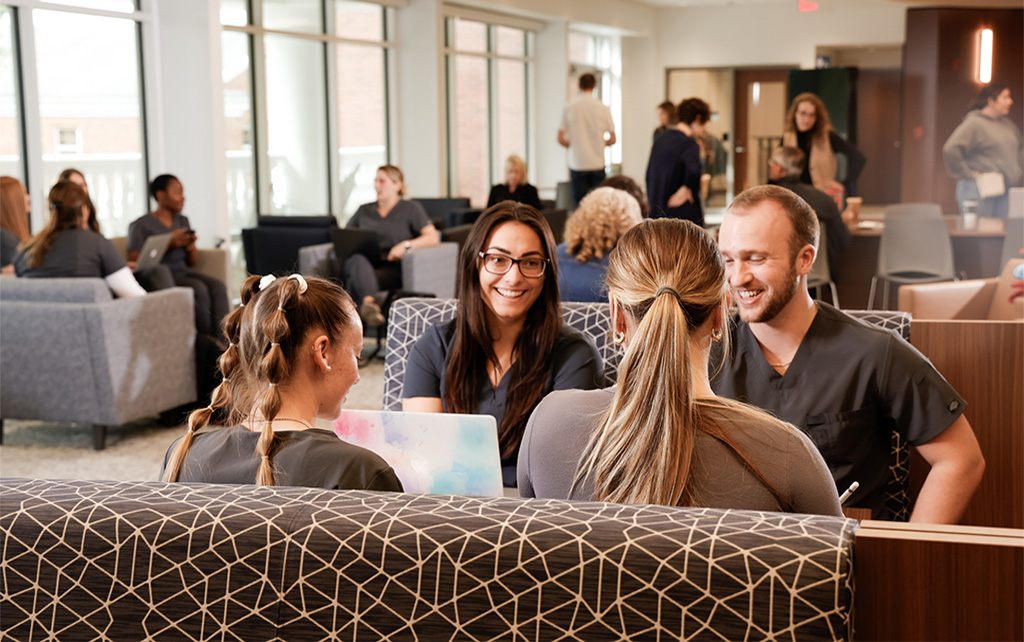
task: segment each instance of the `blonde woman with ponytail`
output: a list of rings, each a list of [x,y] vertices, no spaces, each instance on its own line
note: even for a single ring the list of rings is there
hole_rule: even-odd
[[[808,438],[792,426],[742,403],[716,398],[709,385],[708,366],[712,345],[724,339],[726,296],[725,267],[712,238],[692,222],[673,219],[646,220],[626,233],[612,252],[606,279],[613,314],[613,340],[625,346],[616,386],[604,390],[551,392],[529,419],[518,460],[519,490],[522,496],[829,514],[841,515],[836,487],[822,458]]]
[[[218,362],[224,380],[213,392],[211,405],[190,414],[187,433],[168,448],[161,477],[165,481],[301,486],[332,489],[403,490],[392,468],[376,454],[340,440],[333,432],[313,427],[317,418],[336,419],[348,390],[359,380],[358,358],[363,346],[362,325],[350,296],[330,281],[297,275],[282,278],[250,276],[242,288],[242,305],[226,317],[223,328],[230,343]],[[216,413],[232,426],[203,431]]]

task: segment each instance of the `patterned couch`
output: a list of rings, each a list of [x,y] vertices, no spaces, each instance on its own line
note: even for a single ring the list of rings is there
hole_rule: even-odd
[[[853,591],[851,551],[855,521],[817,516],[557,501],[145,482],[48,481],[0,479],[0,615],[2,640],[84,639],[223,640],[447,640],[758,639],[813,640],[850,638]]]

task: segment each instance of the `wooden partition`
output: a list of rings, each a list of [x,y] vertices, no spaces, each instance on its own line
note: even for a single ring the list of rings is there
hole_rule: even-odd
[[[1024,321],[1007,322],[991,321],[935,321],[914,319],[911,328],[911,343],[926,356],[968,402],[966,415],[976,434],[986,461],[986,470],[982,481],[961,523],[973,525],[1024,528]],[[927,464],[917,455],[911,459],[911,477],[919,483],[927,471]]]
[[[1024,574],[1024,530],[953,526],[924,526],[891,522],[865,521],[855,535],[855,597],[854,604],[855,640],[1024,640]]]

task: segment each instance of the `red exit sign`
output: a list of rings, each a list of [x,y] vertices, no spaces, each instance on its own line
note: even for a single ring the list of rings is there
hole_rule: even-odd
[[[800,12],[810,12],[818,10],[818,3],[814,1],[810,0],[798,0],[798,8]]]

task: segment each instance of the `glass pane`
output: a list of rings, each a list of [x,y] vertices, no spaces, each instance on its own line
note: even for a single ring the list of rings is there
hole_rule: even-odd
[[[56,4],[69,6],[130,13],[134,12],[136,8],[136,0],[47,0],[53,4]]]
[[[504,170],[505,160],[509,155],[514,154],[526,159],[526,108],[525,63],[511,60],[496,60],[497,98],[496,113],[497,147],[497,158],[499,162],[495,163],[493,182],[505,182]]]
[[[14,13],[12,9],[6,6],[0,6],[0,175],[14,176],[25,183],[20,132],[19,101],[17,93],[15,54],[13,36],[13,25]]]
[[[487,51],[487,25],[481,22],[467,21],[456,17],[453,22],[454,26],[455,48],[460,51],[475,52],[483,53]]]
[[[525,33],[523,30],[500,26],[496,26],[496,40],[497,44],[496,51],[499,55],[504,55],[522,57],[525,53]]]
[[[136,24],[132,19],[111,18],[36,9],[32,15],[36,42],[41,140],[44,168],[43,185],[52,184],[64,168],[73,167],[84,173],[103,233],[107,236],[125,236],[129,223],[149,210],[143,153]]]
[[[222,25],[241,26],[245,26],[249,24],[248,8],[248,0],[221,0],[220,7],[220,20]]]
[[[337,36],[350,39],[374,41],[384,41],[384,8],[378,5],[350,0],[335,0],[335,32]]]
[[[458,196],[470,197],[473,207],[484,207],[489,191],[488,100],[487,59],[470,56],[454,56],[455,93],[454,128],[457,165],[456,171]]]
[[[591,36],[575,32],[569,32],[569,60],[576,63],[591,64],[596,63],[595,58],[593,38]]]
[[[337,45],[338,95],[345,98],[338,101],[339,163],[338,179],[341,185],[342,211],[346,220],[360,204],[376,200],[374,181],[377,167],[387,162],[387,117],[385,51],[381,47],[341,44]]]
[[[254,225],[256,218],[255,192],[256,188],[255,163],[253,152],[253,123],[249,36],[243,33],[226,31],[222,33],[222,77],[224,84],[224,106],[227,166],[227,200],[231,232],[236,235],[243,228]]]
[[[266,29],[304,33],[323,33],[323,0],[262,0],[263,25]]]
[[[300,214],[328,214],[327,122],[324,77],[324,43],[296,38],[269,34],[265,38],[268,147],[270,178],[270,201],[261,213]]]

